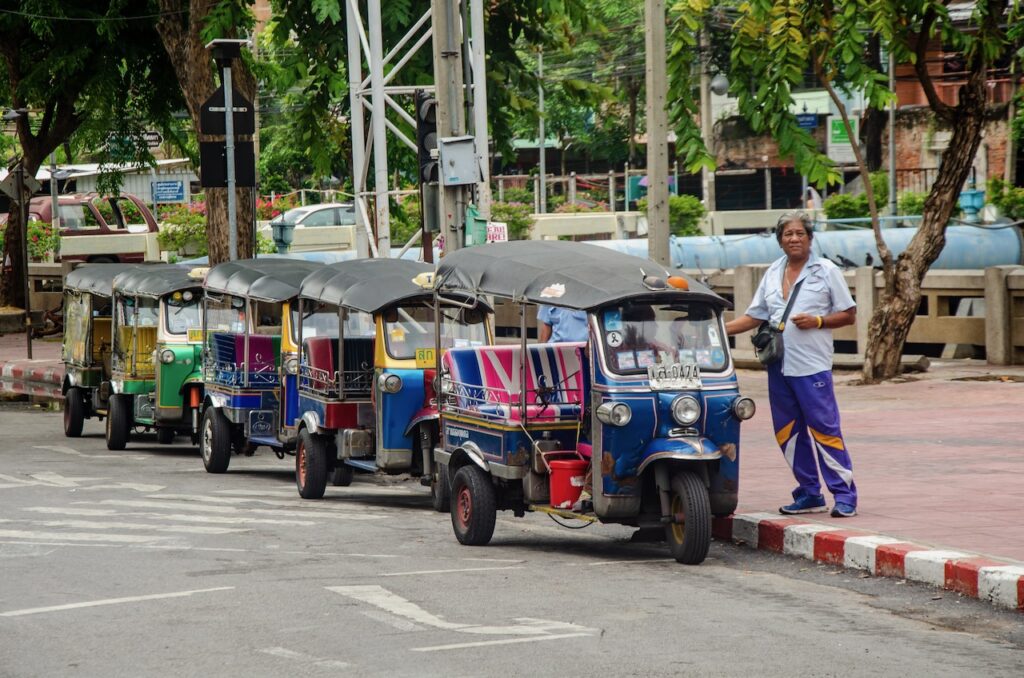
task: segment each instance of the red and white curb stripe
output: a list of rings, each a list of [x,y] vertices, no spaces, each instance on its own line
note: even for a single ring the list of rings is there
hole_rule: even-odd
[[[715,538],[746,545],[754,548],[869,572],[873,575],[905,579],[944,588],[971,597],[991,602],[997,606],[1024,611],[1024,565],[1002,562],[960,551],[940,550],[890,537],[857,530],[843,529],[771,513],[750,513],[715,519],[713,529]]]
[[[0,378],[10,381],[21,381],[60,385],[63,379],[64,373],[63,365],[55,365],[53,360],[26,361],[16,361],[0,362]]]

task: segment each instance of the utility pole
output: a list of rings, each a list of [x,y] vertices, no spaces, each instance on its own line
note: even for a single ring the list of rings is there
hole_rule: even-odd
[[[543,50],[538,52],[538,99],[539,127],[538,131],[539,173],[538,189],[539,193],[538,201],[540,214],[546,213],[546,147],[544,90],[543,77]]]
[[[481,180],[477,189],[477,205],[481,216],[489,222],[491,217],[492,196],[490,182],[489,138],[487,120],[487,96],[484,21],[483,0],[471,0],[471,34],[474,133],[477,155],[479,160]]]
[[[461,51],[460,28],[456,20],[456,0],[432,0],[433,56],[437,107],[436,118],[439,138],[463,136],[465,130],[462,56]],[[448,253],[460,249],[463,243],[466,200],[466,189],[462,186],[442,186],[439,192],[439,222],[444,238],[444,252]]]
[[[666,71],[666,28],[664,0],[645,0],[646,36],[645,40],[646,66],[647,167],[648,177],[648,245],[650,258],[666,266],[671,266],[669,249],[668,128],[666,105],[667,82]]]
[[[706,147],[712,158],[716,158],[715,143],[713,134],[711,96],[711,82],[706,55],[706,51],[710,49],[707,33],[707,29],[703,29],[700,34],[699,48],[701,73],[700,78],[701,134]],[[713,171],[705,167],[702,171],[702,190],[706,209],[709,214],[716,210],[715,182]]]
[[[888,117],[888,141],[889,149],[888,164],[889,176],[888,181],[889,197],[888,204],[890,216],[895,216],[898,210],[897,193],[896,160],[896,136],[895,132],[896,120],[896,108],[897,102],[894,97],[889,106]],[[889,71],[889,84],[895,98],[895,55],[890,46],[888,63]]]
[[[387,163],[386,117],[386,104],[384,90],[383,51],[383,37],[380,30],[371,30],[369,34],[370,56],[370,70],[372,105],[372,129],[374,168],[375,211],[378,255],[382,257],[389,257],[391,253],[390,239],[389,192],[389,179]],[[381,0],[368,0],[368,18],[371,26],[381,26]]]

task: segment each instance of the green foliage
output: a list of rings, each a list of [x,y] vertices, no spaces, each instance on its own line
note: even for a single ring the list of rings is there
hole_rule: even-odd
[[[1011,186],[999,179],[993,178],[988,181],[987,200],[996,206],[1005,217],[1014,220],[1024,219],[1024,188]]]
[[[28,251],[30,259],[44,259],[47,255],[59,253],[60,236],[56,229],[52,228],[51,224],[36,220],[31,220],[28,225]]]
[[[850,195],[852,194],[837,194],[839,193],[828,196],[823,203],[823,207],[829,219],[863,218],[869,216],[869,211],[865,194]]]
[[[201,256],[208,253],[208,243],[206,229],[206,217],[197,207],[184,205],[176,205],[167,208],[160,214],[160,230],[157,237],[161,250],[193,254]]]
[[[140,210],[132,201],[122,197],[123,198],[115,198],[126,224],[144,224],[145,220]],[[114,216],[113,209],[108,198],[98,198],[93,203],[103,218],[108,224],[116,225],[117,221]]]
[[[296,194],[293,193],[285,195],[279,196],[275,199],[269,199],[261,197],[257,197],[257,204],[256,208],[258,221],[268,221],[282,213],[299,205],[299,198]]]
[[[669,218],[670,234],[677,236],[695,236],[704,234],[700,227],[700,222],[706,214],[706,209],[698,197],[687,194],[681,195],[670,195],[669,200]],[[637,209],[646,213],[648,201],[646,197],[637,201]]]
[[[256,252],[259,254],[269,254],[277,252],[277,247],[272,238],[264,235],[264,234],[257,232],[256,237]]]
[[[607,203],[603,202],[589,203],[571,203],[565,202],[552,211],[556,213],[580,213],[605,212],[609,211]]]
[[[909,191],[899,194],[897,202],[898,212],[901,215],[923,215],[924,203],[929,194],[921,192],[912,192]]]
[[[533,223],[533,208],[532,204],[508,202],[493,202],[491,220],[507,223],[509,240],[525,239],[529,237],[529,231]]]
[[[534,202],[534,194],[531,188],[506,188],[504,191],[505,202],[510,203],[523,203],[532,205]]]
[[[392,201],[390,229],[391,227],[391,240],[394,246],[402,246],[421,229],[420,201],[418,195],[403,196],[401,201]]]

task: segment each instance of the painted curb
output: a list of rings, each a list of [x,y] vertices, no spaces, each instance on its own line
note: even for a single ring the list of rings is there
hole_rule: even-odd
[[[1024,611],[1024,564],[1000,561],[960,551],[942,550],[860,530],[846,529],[771,513],[748,513],[714,519],[713,534],[716,539],[823,563],[869,572],[874,576],[897,578],[936,586],[1009,609]]]
[[[64,364],[51,360],[24,360],[20,361],[0,361],[0,379],[15,382],[31,382],[45,384],[53,384],[60,386],[63,380],[64,372]]]

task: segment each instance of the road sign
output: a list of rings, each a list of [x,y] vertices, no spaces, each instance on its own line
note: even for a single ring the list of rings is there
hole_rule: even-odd
[[[185,194],[184,181],[180,180],[167,180],[163,181],[155,181],[151,182],[152,201],[156,203],[178,203],[185,202]]]
[[[818,113],[801,113],[796,115],[797,121],[800,128],[810,130],[818,127]]]
[[[21,200],[17,184],[17,172],[10,172],[4,180],[0,181],[0,190],[14,200]],[[37,192],[42,188],[40,182],[33,177],[26,175],[24,177],[24,183],[31,195]]]
[[[158,131],[146,131],[141,134],[149,149],[155,149],[160,147],[164,140],[162,134]]]
[[[486,242],[508,242],[508,232],[507,223],[491,221],[487,223]]]
[[[200,121],[200,132],[209,135],[226,135],[224,90],[222,85],[204,103],[201,108]],[[233,123],[234,135],[250,135],[255,133],[255,117],[253,104],[240,92],[232,87],[232,96],[234,116]]]
[[[829,158],[836,162],[849,164],[857,161],[851,143],[851,138],[847,133],[842,118],[836,114],[829,117],[827,153]],[[853,134],[852,140],[855,144],[858,137],[858,118],[850,118],[850,123]]]
[[[200,142],[201,178],[201,186],[206,187],[227,187],[227,167],[226,144],[222,142]],[[235,187],[255,187],[255,171],[254,148],[253,141],[235,141]]]

